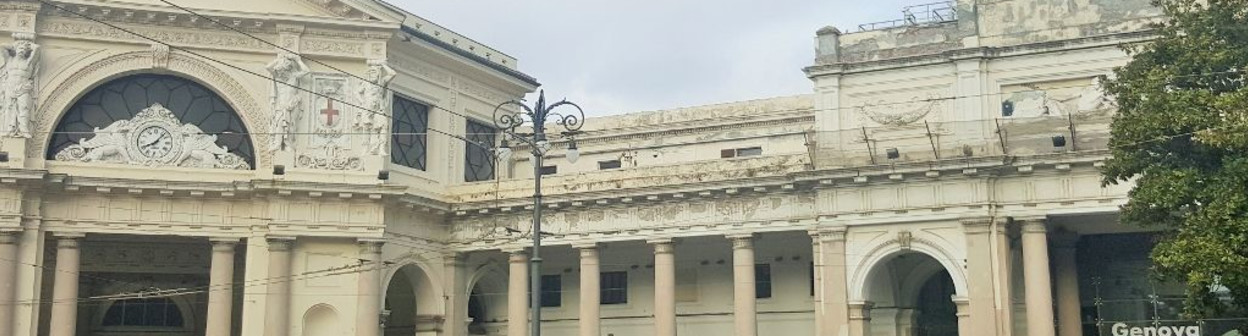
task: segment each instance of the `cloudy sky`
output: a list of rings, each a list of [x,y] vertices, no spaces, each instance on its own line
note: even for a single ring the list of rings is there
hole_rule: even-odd
[[[609,1],[593,0],[391,0],[394,4],[518,58],[520,70],[539,79],[547,93],[577,102],[592,115],[605,115],[808,93],[812,86],[800,70],[813,61],[814,32],[821,27],[833,25],[847,31],[862,23],[900,18],[903,6],[929,2],[924,0],[636,0]]]

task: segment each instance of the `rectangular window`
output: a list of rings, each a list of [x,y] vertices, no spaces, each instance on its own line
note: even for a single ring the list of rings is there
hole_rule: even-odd
[[[496,143],[498,130],[483,123],[469,119],[467,121],[465,150],[465,182],[473,182],[491,180],[495,179],[495,164],[493,152]]]
[[[620,160],[610,160],[606,161],[598,161],[599,170],[603,170],[618,169],[622,166]]]
[[[428,118],[428,106],[399,95],[394,95],[392,104],[393,121],[391,125],[392,131],[390,152],[393,163],[420,170],[426,170]]]
[[[736,150],[737,157],[756,156],[762,156],[762,147],[750,147],[748,148],[741,148]]]
[[[755,271],[756,293],[756,298],[772,298],[771,270],[769,264],[755,264]]]
[[[762,147],[748,147],[746,148],[725,149],[721,150],[721,158],[745,157],[750,156],[762,156]]]
[[[600,275],[600,304],[624,304],[628,302],[628,279],[627,272],[618,271],[616,272],[602,272]]]
[[[541,304],[542,307],[561,307],[562,299],[562,280],[561,275],[557,274],[552,275],[543,275],[541,278],[542,283],[541,285],[542,289]]]
[[[546,175],[552,175],[557,174],[558,170],[557,166],[542,166],[540,170],[541,175],[545,176]]]

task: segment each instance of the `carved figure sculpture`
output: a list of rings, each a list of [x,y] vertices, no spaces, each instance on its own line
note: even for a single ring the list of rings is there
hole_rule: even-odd
[[[29,116],[34,107],[37,86],[35,82],[37,77],[40,57],[40,46],[33,42],[33,35],[26,33],[13,33],[14,42],[9,45],[3,46],[2,55],[4,64],[0,71],[0,119],[0,132],[8,136],[29,138],[31,134],[29,130]]]
[[[268,151],[278,151],[293,146],[293,118],[302,110],[303,102],[299,87],[301,80],[309,73],[309,69],[299,56],[284,52],[265,67],[274,78],[270,101],[272,112],[269,125],[270,139],[268,147]]]
[[[250,169],[243,158],[216,144],[217,136],[203,133],[201,129],[191,124],[182,124],[173,113],[159,104],[154,104],[137,114],[131,120],[119,120],[102,129],[96,127],[93,138],[79,140],[78,144],[67,146],[55,155],[57,161],[100,162],[137,165],[235,169]]]
[[[389,110],[386,105],[387,92],[386,87],[396,75],[395,71],[389,66],[385,60],[369,60],[368,69],[364,77],[368,82],[358,84],[357,91],[357,97],[360,103],[366,110],[358,110],[354,119],[355,128],[366,133],[365,149],[367,153],[376,155],[384,152],[389,128],[389,116],[384,112]]]

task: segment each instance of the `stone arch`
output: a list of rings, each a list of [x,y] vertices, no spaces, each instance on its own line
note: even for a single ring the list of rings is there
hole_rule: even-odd
[[[493,323],[495,319],[501,319],[507,308],[507,295],[502,294],[507,292],[508,283],[504,280],[508,278],[506,271],[495,262],[491,262],[482,265],[474,270],[470,276],[467,288],[469,297],[468,312],[467,316],[474,319],[468,326],[469,334],[486,334],[486,323]]]
[[[323,303],[319,303],[309,308],[303,316],[301,336],[328,336],[341,335],[345,334],[342,329],[341,322],[337,310],[331,305]]]
[[[26,151],[26,157],[43,157],[51,140],[50,132],[54,130],[58,122],[71,105],[89,91],[114,79],[142,73],[176,75],[198,83],[211,90],[232,106],[241,118],[247,129],[253,132],[250,136],[252,144],[266,144],[268,135],[254,131],[266,129],[264,119],[266,108],[260,104],[242,84],[232,78],[238,74],[228,72],[194,56],[171,51],[162,60],[158,53],[151,51],[136,51],[111,55],[85,65],[73,71],[66,71],[48,80],[60,83],[53,89],[42,89],[36,112],[31,117],[31,129],[34,133]],[[255,167],[271,166],[270,152],[256,148]]]
[[[417,262],[403,264],[387,277],[383,301],[386,309],[389,313],[384,332],[385,335],[407,335],[416,332],[418,323],[427,320],[426,316],[444,316],[444,307],[441,293],[438,289],[437,283],[424,266]]]
[[[964,267],[957,261],[962,259],[955,256],[940,246],[930,241],[916,237],[905,245],[896,240],[891,240],[878,245],[865,255],[851,278],[849,289],[849,296],[851,301],[865,301],[866,297],[867,284],[874,272],[878,270],[880,265],[886,263],[896,256],[909,253],[920,253],[936,260],[948,271],[953,281],[956,293],[961,296],[967,296],[967,281]]]

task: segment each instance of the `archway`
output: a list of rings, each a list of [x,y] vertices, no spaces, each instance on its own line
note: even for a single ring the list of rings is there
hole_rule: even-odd
[[[319,304],[312,307],[304,314],[302,336],[323,336],[342,335],[341,327],[337,311],[330,306],[325,304]]]
[[[440,310],[436,307],[441,303],[440,296],[433,291],[430,279],[424,271],[417,264],[409,264],[399,268],[390,279],[386,288],[384,303],[384,308],[388,315],[383,332],[384,336],[412,336],[435,326],[427,325],[430,321],[438,320],[434,316],[440,315]]]
[[[949,272],[938,260],[924,253],[912,252],[901,252],[883,259],[873,267],[867,277],[865,299],[872,304],[868,336],[958,336],[958,324],[955,305],[953,298],[956,294],[954,281]]]
[[[83,95],[70,106],[58,121],[44,156],[49,160],[59,159],[126,162],[140,159],[135,155],[150,155],[144,159],[155,159],[167,151],[171,157],[169,164],[179,166],[205,167],[223,164],[217,160],[227,158],[226,153],[215,153],[216,147],[199,148],[195,142],[175,137],[140,148],[132,154],[128,143],[105,154],[105,147],[78,148],[78,152],[65,150],[75,146],[85,139],[101,142],[132,140],[121,134],[117,139],[101,139],[97,131],[126,123],[146,128],[132,132],[150,132],[156,136],[162,132],[175,135],[187,132],[186,125],[192,125],[196,135],[202,132],[206,138],[195,141],[215,142],[215,146],[225,148],[231,159],[244,161],[246,167],[255,167],[255,153],[248,131],[240,114],[222,97],[212,90],[196,82],[181,77],[161,74],[136,74],[116,78],[102,84]],[[154,111],[166,111],[169,117],[177,120],[170,123],[151,123],[147,120],[160,120],[164,115]],[[204,151],[199,155],[192,155],[191,151]],[[98,151],[92,156],[87,151]]]

